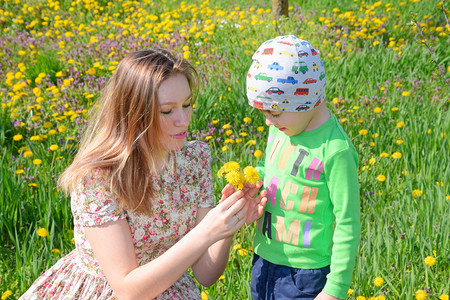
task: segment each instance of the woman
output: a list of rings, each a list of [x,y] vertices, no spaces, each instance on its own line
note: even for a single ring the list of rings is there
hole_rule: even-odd
[[[150,49],[132,53],[122,60],[104,91],[97,111],[92,117],[78,153],[72,163],[60,178],[60,186],[71,193],[71,205],[74,218],[75,249],[37,279],[21,299],[117,299],[200,299],[200,293],[194,281],[186,272],[191,267],[196,278],[202,285],[209,286],[217,280],[226,266],[233,234],[246,222],[250,223],[261,216],[266,200],[264,193],[254,198],[262,183],[230,195],[214,208],[213,181],[210,165],[211,157],[209,147],[200,141],[184,142],[191,117],[198,77],[191,65],[161,49]]]

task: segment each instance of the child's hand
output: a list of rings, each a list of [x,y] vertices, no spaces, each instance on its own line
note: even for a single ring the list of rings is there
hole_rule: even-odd
[[[266,196],[267,192],[266,190],[261,191],[260,195],[256,196],[263,183],[264,182],[260,181],[255,184],[245,184],[243,190],[245,192],[246,204],[246,224],[250,224],[257,220],[262,216],[267,200]],[[222,197],[220,201],[221,202],[225,200],[235,192],[235,188],[231,184],[227,184],[222,191]]]
[[[341,300],[343,299],[337,298],[326,293],[322,291],[322,292],[318,293],[320,294],[313,300]]]
[[[247,207],[246,218],[246,224],[248,225],[261,218],[264,211],[265,206],[267,202],[267,197],[266,199],[267,191],[263,189],[257,197],[258,192],[263,184],[263,181],[259,181],[255,184],[248,184],[250,183],[245,184],[243,189],[245,193]]]

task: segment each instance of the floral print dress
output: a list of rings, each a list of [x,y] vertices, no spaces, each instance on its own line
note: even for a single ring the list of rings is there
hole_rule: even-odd
[[[161,255],[185,235],[194,227],[198,208],[215,206],[213,191],[213,180],[210,166],[211,158],[209,147],[201,142],[193,141],[185,144],[181,150],[177,151],[174,157],[176,161],[176,170],[172,171],[170,167],[154,178],[154,186],[158,195],[153,201],[153,217],[121,209],[110,192],[102,170],[96,169],[80,183],[71,195],[71,206],[74,219],[74,236],[76,248],[39,277],[20,299],[117,299],[94,256],[83,229],[84,226],[94,226],[121,219],[126,219],[130,228],[138,264],[143,265]],[[198,288],[193,279],[186,272],[168,289],[155,299],[201,299]]]

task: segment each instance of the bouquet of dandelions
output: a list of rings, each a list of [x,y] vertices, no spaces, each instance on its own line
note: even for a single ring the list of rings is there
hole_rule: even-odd
[[[243,172],[241,172],[241,167],[239,163],[234,161],[229,161],[222,166],[217,173],[218,178],[225,177],[226,181],[234,186],[237,191],[243,189],[244,184],[248,183],[255,184],[259,181],[259,174],[257,170],[252,166],[248,166],[244,168]]]

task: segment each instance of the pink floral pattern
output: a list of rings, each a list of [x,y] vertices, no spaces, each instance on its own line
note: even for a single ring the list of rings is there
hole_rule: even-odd
[[[84,234],[83,226],[93,226],[121,219],[127,219],[134,243],[138,264],[142,265],[161,255],[194,227],[198,208],[215,206],[213,191],[213,179],[210,167],[211,159],[209,147],[201,142],[193,141],[188,143],[175,154],[176,169],[173,173],[170,167],[161,174],[153,178],[158,195],[154,201],[154,213],[151,217],[122,209],[117,203],[109,188],[101,169],[96,169],[80,183],[78,187],[71,195],[71,206],[74,219],[74,237],[76,249],[58,261],[55,265],[40,276],[20,299],[117,299],[92,252],[90,245]],[[193,279],[186,272],[178,281],[155,299],[201,299],[200,293]]]

